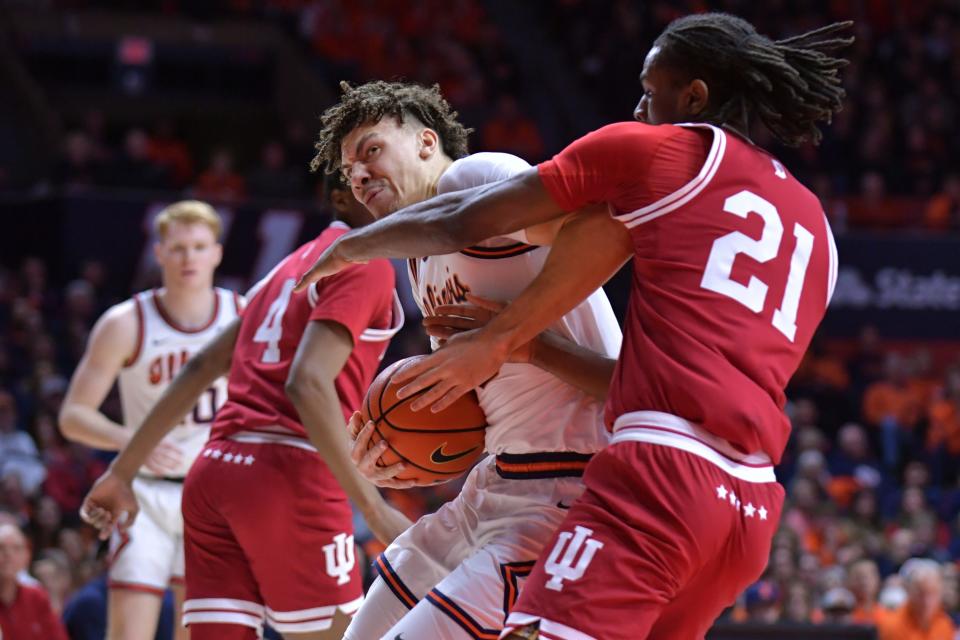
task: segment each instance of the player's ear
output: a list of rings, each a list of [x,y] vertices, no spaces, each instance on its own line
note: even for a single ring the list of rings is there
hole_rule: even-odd
[[[221,263],[223,255],[223,247],[222,243],[218,242],[214,244],[215,258],[215,268],[218,267]]]
[[[440,140],[438,134],[432,129],[426,127],[419,133],[419,154],[421,158],[425,160],[431,157],[440,150]]]
[[[705,81],[698,78],[691,81],[681,94],[681,107],[685,113],[693,116],[698,115],[706,110],[709,100],[709,88]]]
[[[153,246],[153,251],[155,259],[158,264],[162,265],[162,240],[158,239]]]

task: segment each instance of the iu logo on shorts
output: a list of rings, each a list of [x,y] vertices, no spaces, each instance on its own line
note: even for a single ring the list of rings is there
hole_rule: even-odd
[[[553,577],[545,585],[550,590],[562,591],[564,580],[576,580],[582,577],[594,555],[604,544],[600,541],[592,538],[593,530],[577,525],[574,533],[568,532],[561,532],[555,545],[545,565],[545,571]]]
[[[334,542],[323,546],[326,563],[326,572],[332,577],[337,578],[337,585],[346,584],[351,578],[350,574],[355,564],[354,536],[341,533],[333,537]]]

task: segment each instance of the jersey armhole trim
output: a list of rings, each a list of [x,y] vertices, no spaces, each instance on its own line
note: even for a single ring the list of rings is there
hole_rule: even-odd
[[[124,368],[128,368],[136,364],[142,350],[144,339],[144,315],[142,305],[138,295],[132,297],[135,309],[137,322],[137,344],[133,354],[126,359],[121,366]]]
[[[236,316],[240,316],[242,311],[242,307],[240,302],[240,298],[239,294],[235,291],[231,291]]]
[[[638,225],[648,222],[673,211],[681,207],[697,196],[709,183],[717,172],[723,158],[727,142],[725,133],[720,129],[711,125],[695,124],[683,124],[678,126],[693,128],[708,128],[713,132],[714,138],[706,159],[698,175],[681,188],[649,205],[629,213],[613,216],[628,228],[632,228]]]
[[[391,322],[388,328],[382,329],[372,328],[368,328],[363,331],[359,337],[359,340],[365,342],[382,342],[390,340],[403,326],[405,322],[405,317],[404,310],[395,288],[392,297],[392,305]]]

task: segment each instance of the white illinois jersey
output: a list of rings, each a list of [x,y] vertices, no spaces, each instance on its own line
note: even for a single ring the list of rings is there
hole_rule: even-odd
[[[133,297],[139,325],[137,350],[121,371],[118,380],[124,423],[128,428],[137,428],[168,385],[187,361],[239,315],[242,299],[234,292],[216,287],[214,309],[208,323],[197,329],[188,329],[178,325],[165,310],[156,289],[137,293]],[[180,468],[169,475],[183,478],[206,442],[215,413],[227,398],[226,377],[220,377],[202,393],[193,409],[167,436],[183,449],[184,456]],[[145,467],[140,470],[142,475],[155,476]]]
[[[491,454],[570,451],[591,453],[605,447],[609,437],[602,422],[602,404],[584,392],[533,365],[508,363],[478,391],[480,403],[487,417],[486,448]],[[467,293],[506,303],[519,295],[541,271],[550,249],[519,242],[526,237],[522,233],[508,238],[498,238],[456,253],[408,260],[408,271],[418,305],[425,315],[432,315],[438,305],[465,302]],[[551,330],[579,345],[612,358],[618,357],[621,341],[621,332],[613,311],[602,289],[598,290],[554,325]],[[500,153],[479,153],[454,161],[438,182],[438,193],[451,192],[505,179],[530,168],[529,164],[516,156]]]

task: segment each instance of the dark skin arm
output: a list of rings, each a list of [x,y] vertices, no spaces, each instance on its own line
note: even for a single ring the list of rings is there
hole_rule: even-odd
[[[166,389],[130,440],[87,494],[80,511],[82,518],[100,530],[100,536],[105,539],[116,524],[125,530],[132,524],[139,509],[132,488],[132,481],[138,470],[156,446],[183,418],[192,409],[201,393],[217,379],[229,371],[240,323],[238,318],[220,332],[205,348],[189,360]]]
[[[438,196],[403,209],[372,224],[343,235],[322,254],[297,285],[297,291],[303,290],[309,284],[339,271],[352,263],[365,262],[377,257],[406,258],[451,253],[486,239],[537,226],[567,215],[548,195],[535,168],[503,181]]]
[[[353,340],[348,330],[337,322],[315,321],[308,325],[297,351],[286,384],[286,392],[296,408],[310,440],[347,494],[361,511],[374,534],[386,545],[412,524],[405,516],[385,502],[376,487],[361,475],[351,458],[353,443],[349,436],[334,383],[353,349]]]
[[[428,387],[433,387],[415,400],[410,407],[414,410],[430,406],[433,411],[440,411],[468,391],[478,386],[497,372],[514,351],[531,340],[573,308],[616,273],[634,252],[631,238],[623,225],[605,214],[579,214],[568,219],[558,234],[543,269],[529,286],[510,304],[484,327],[452,336],[444,347],[428,357],[405,368],[394,379],[407,385],[398,390],[398,397],[406,397]]]

